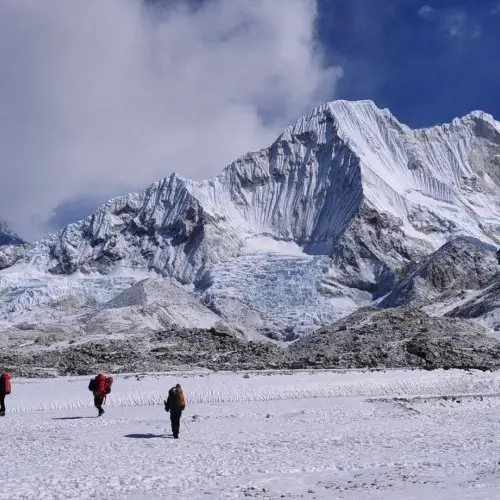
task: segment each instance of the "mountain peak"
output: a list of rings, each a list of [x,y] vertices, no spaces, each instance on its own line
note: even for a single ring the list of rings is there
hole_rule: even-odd
[[[26,242],[14,232],[10,229],[6,222],[0,220],[0,246],[5,245],[21,245]]]
[[[479,110],[474,110],[462,117],[462,120],[480,120],[485,121],[491,123],[498,123],[492,115],[483,111]]]
[[[365,124],[371,121],[386,118],[390,118],[395,119],[388,109],[379,109],[374,102],[370,100],[365,100],[351,101],[342,99],[324,103],[316,107],[309,113],[305,115],[287,128],[282,135],[286,137],[294,135],[299,135],[305,132],[313,130],[319,131],[323,123],[330,123],[337,127],[340,125],[346,125],[352,120]]]

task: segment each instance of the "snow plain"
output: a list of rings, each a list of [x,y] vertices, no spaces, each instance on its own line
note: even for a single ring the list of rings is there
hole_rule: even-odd
[[[117,376],[112,394],[108,398],[105,417],[97,418],[87,387],[88,377],[13,381],[13,394],[7,398],[7,416],[1,419],[2,452],[1,499],[189,499],[255,498],[260,499],[393,499],[482,500],[500,498],[500,473],[498,439],[500,428],[500,373],[449,371],[428,372],[410,371],[367,372],[223,373],[193,372]],[[170,438],[168,418],[161,403],[169,387],[180,380],[188,399],[179,441]]]

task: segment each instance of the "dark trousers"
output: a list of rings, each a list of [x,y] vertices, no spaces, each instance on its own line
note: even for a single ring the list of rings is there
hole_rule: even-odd
[[[95,396],[94,399],[94,406],[101,412],[103,411],[102,407],[104,400],[104,398],[97,396]]]
[[[170,413],[170,417],[172,432],[174,436],[175,437],[179,435],[180,427],[180,423],[181,413],[183,412],[177,411],[172,411],[171,409]]]
[[[0,394],[0,414],[4,415],[6,410],[5,407],[5,394]]]

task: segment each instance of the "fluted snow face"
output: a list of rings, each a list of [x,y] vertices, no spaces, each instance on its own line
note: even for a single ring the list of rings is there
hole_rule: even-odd
[[[230,194],[230,201],[240,215],[246,229],[252,235],[264,234],[280,240],[292,240],[301,245],[330,242],[344,229],[346,224],[355,214],[362,200],[361,179],[358,160],[340,139],[335,136],[335,122],[326,114],[316,123],[309,122],[307,127],[288,129],[269,149],[244,157],[229,167],[216,181],[222,183]]]
[[[412,130],[401,124],[386,110],[380,110],[370,101],[351,103],[340,101],[330,105],[339,123],[339,136],[348,142],[352,151],[360,158],[364,198],[380,212],[384,212],[402,220],[406,235],[428,240],[440,246],[451,236],[468,235],[500,243],[500,124],[486,113],[474,112],[447,125],[419,130]]]
[[[206,268],[239,254],[247,239],[262,235],[278,240],[293,241],[303,246],[319,244],[330,246],[357,211],[362,200],[361,177],[358,159],[335,133],[336,125],[331,116],[325,115],[318,121],[311,122],[305,127],[290,128],[269,148],[256,153],[250,153],[225,169],[223,173],[210,181],[192,182],[173,175],[154,184],[141,194],[130,194],[110,201],[86,220],[69,226],[58,235],[47,238],[34,246],[27,256],[31,262],[54,273],[70,273],[76,270],[106,272],[117,262],[130,266],[147,268],[186,282],[194,282]]]
[[[16,263],[53,275],[69,275],[76,272],[103,275],[130,268],[172,277],[185,284],[194,284],[198,298],[212,305],[226,320],[232,315],[231,305],[237,303],[242,316],[285,327],[305,318],[311,323],[330,321],[369,301],[372,293],[379,293],[394,283],[394,272],[436,250],[448,240],[459,235],[472,236],[491,243],[500,243],[500,125],[489,115],[476,111],[447,125],[414,131],[399,123],[389,111],[378,109],[371,101],[338,101],[321,106],[286,129],[271,147],[245,155],[227,167],[217,178],[197,183],[174,175],[156,182],[143,192],[111,200],[90,217],[38,242],[22,252],[0,249],[0,268]],[[314,280],[303,288],[301,280]],[[263,279],[277,280],[275,286]],[[288,243],[295,249],[290,256]]]

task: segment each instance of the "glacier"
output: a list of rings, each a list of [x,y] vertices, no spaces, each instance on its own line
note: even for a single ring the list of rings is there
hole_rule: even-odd
[[[323,104],[285,129],[271,146],[238,158],[213,179],[196,182],[174,174],[159,180],[140,193],[131,193],[112,199],[88,217],[32,244],[0,246],[0,313],[3,324],[12,327],[36,315],[36,309],[68,296],[79,296],[100,306],[142,279],[163,277],[175,280],[224,321],[233,321],[245,330],[286,339],[296,338],[391,293],[401,277],[414,265],[456,237],[471,237],[497,247],[500,243],[500,123],[487,113],[475,111],[448,124],[413,130],[398,121],[387,109],[380,109],[371,101],[339,101]]]

